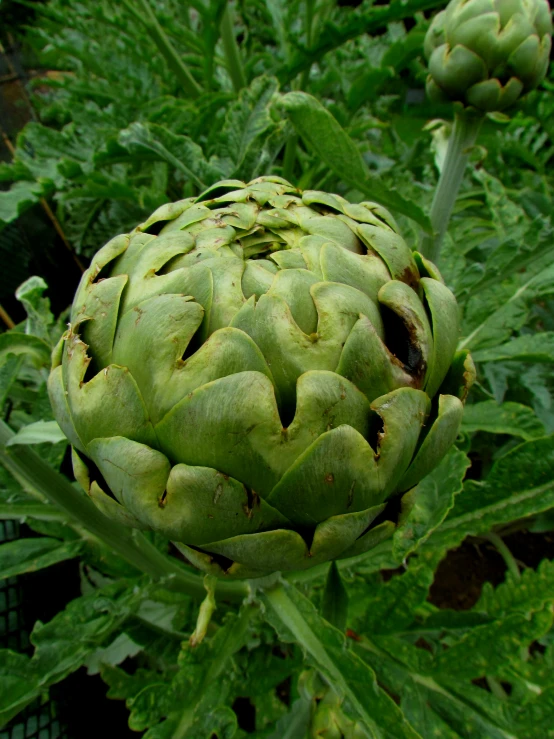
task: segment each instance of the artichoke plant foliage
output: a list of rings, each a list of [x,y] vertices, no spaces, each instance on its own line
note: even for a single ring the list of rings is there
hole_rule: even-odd
[[[453,100],[485,112],[501,111],[514,104],[519,97],[538,86],[546,74],[551,48],[552,24],[550,5],[546,0],[452,0],[445,9],[436,15],[426,35],[424,49],[429,62],[427,89],[430,99],[435,102]]]
[[[456,352],[459,307],[435,266],[408,247],[389,212],[374,203],[352,204],[338,195],[297,189],[280,177],[262,177],[247,184],[236,180],[219,182],[199,197],[164,205],[130,234],[117,236],[98,252],[83,277],[74,300],[69,327],[54,352],[49,391],[56,418],[72,445],[75,476],[103,513],[130,526],[157,531],[172,541],[193,565],[221,577],[254,578],[276,571],[300,570],[330,560],[361,554],[393,534],[401,507],[409,506],[415,485],[441,461],[456,439],[473,370],[470,355]]]

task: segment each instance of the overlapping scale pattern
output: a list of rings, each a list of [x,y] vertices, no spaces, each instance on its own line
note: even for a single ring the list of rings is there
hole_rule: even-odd
[[[432,101],[439,102],[453,100],[486,112],[501,111],[513,105],[521,95],[537,87],[544,78],[549,64],[552,32],[551,10],[547,0],[451,0],[445,9],[435,16],[425,38],[425,53],[429,61],[429,75],[427,81],[427,92]]]
[[[366,551],[394,530],[386,503],[409,490],[439,463],[456,438],[462,414],[462,398],[471,380],[471,359],[455,353],[458,331],[457,303],[434,266],[408,248],[389,213],[374,203],[351,204],[337,195],[310,191],[301,192],[279,177],[264,177],[248,183],[224,180],[197,198],[164,205],[130,234],[116,237],[98,252],[80,284],[72,309],[70,326],[56,350],[48,386],[56,417],[72,444],[75,475],[102,511],[130,526],[156,530],[172,540],[195,566],[224,577],[258,577],[276,570],[294,570]]]

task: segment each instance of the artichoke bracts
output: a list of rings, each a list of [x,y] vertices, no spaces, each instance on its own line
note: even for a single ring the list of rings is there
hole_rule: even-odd
[[[49,389],[56,418],[72,444],[75,476],[103,512],[131,526],[158,531],[174,542],[193,564],[212,573],[234,577],[256,577],[278,570],[295,570],[366,551],[394,531],[386,501],[409,490],[439,463],[457,436],[472,366],[468,355],[455,355],[458,332],[458,305],[434,265],[408,249],[389,213],[374,203],[351,204],[340,196],[312,191],[301,192],[279,177],[264,177],[249,183],[224,180],[197,198],[164,205],[130,234],[116,237],[98,252],[77,289],[69,329],[54,352]]]
[[[551,12],[547,0],[452,0],[445,9],[436,15],[426,35],[424,49],[429,62],[429,75],[427,81],[427,91],[430,99],[437,102],[448,100],[457,101],[485,112],[500,111],[510,106],[522,95],[538,86],[543,79],[547,70],[551,46],[552,27]]]

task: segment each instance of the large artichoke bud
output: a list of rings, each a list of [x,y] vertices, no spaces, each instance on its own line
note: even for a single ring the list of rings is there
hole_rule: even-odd
[[[75,476],[103,512],[129,525],[159,531],[174,542],[193,564],[221,576],[255,577],[279,570],[294,570],[363,552],[395,529],[388,517],[387,500],[410,489],[437,464],[455,440],[461,419],[467,356],[454,356],[458,333],[458,307],[434,265],[409,250],[389,213],[374,203],[351,204],[337,195],[298,190],[279,177],[264,177],[247,184],[235,180],[219,182],[199,197],[164,205],[131,233],[114,238],[97,253],[81,281],[73,304],[70,326],[54,353],[49,389],[56,418],[73,445]]]
[[[551,46],[552,27],[551,12],[547,0],[452,0],[445,9],[436,15],[426,35],[424,49],[429,62],[429,75],[427,81],[427,92],[432,101],[457,101],[486,112],[500,111],[512,105],[521,95],[538,86],[546,74]]]

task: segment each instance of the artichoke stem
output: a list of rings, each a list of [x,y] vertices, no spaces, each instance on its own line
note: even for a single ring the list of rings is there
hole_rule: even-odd
[[[423,237],[421,250],[424,256],[436,263],[438,262],[442,241],[447,230],[451,215],[463,178],[470,150],[477,138],[485,114],[473,110],[463,109],[456,111],[453,129],[449,141],[446,156],[431,207],[430,217],[433,233]]]
[[[289,182],[293,182],[293,177],[296,160],[297,146],[299,141],[299,137],[298,133],[292,133],[287,138],[284,156],[282,177]],[[314,20],[314,0],[307,0],[305,10],[305,22],[306,44],[308,51],[312,44]],[[292,84],[293,89],[305,90],[309,80],[311,64],[303,71],[298,85]]]
[[[229,3],[227,3],[220,25],[221,37],[223,47],[229,75],[233,84],[234,90],[238,93],[242,89],[247,86],[247,82],[240,56],[239,48],[235,37],[232,13]]]
[[[287,138],[284,155],[283,164],[283,170],[282,175],[285,180],[292,182],[294,168],[296,160],[296,150],[299,138],[298,134],[294,133]]]

